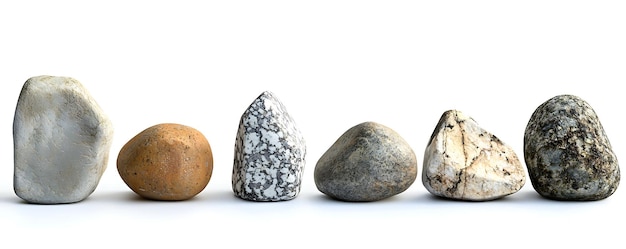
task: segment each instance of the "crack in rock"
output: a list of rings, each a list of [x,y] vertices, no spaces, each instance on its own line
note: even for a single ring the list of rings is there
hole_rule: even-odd
[[[502,142],[495,136],[482,129],[474,120],[457,110],[445,111],[435,129],[425,152],[422,179],[424,185],[430,193],[446,198],[477,201],[497,199],[517,192],[525,184],[525,171],[512,148]]]

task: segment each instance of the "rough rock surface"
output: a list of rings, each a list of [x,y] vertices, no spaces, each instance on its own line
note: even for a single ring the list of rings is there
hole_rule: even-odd
[[[39,76],[28,79],[24,84],[18,100],[13,123],[14,153],[14,190],[16,195],[28,202],[40,204],[52,204],[71,203],[81,201],[88,197],[96,188],[102,175],[106,168],[113,134],[112,124],[96,102],[80,82],[69,77]]]
[[[540,105],[533,113],[526,128],[524,136],[524,155],[532,185],[539,194],[547,198],[559,200],[600,200],[608,197],[616,191],[620,180],[620,172],[618,162],[603,128],[595,112],[587,102],[576,96],[570,95],[560,95],[552,98]]]
[[[361,202],[381,200],[403,192],[413,184],[417,176],[417,160],[415,154],[409,145],[400,135],[390,128],[374,122],[366,122],[355,126],[346,131],[322,156],[317,162],[314,173],[315,183],[319,191],[337,200]]]
[[[306,149],[305,141],[292,118],[288,113],[285,107],[273,93],[266,91],[256,98],[241,117],[236,139],[233,171],[232,176],[232,188],[236,196],[246,200],[257,201],[282,201],[294,199],[300,192],[303,170],[304,170]]]
[[[200,193],[208,184],[212,175],[213,165],[212,151],[209,143],[202,133],[191,127],[178,124],[166,123],[152,126],[139,133],[125,144],[119,152],[117,163],[118,172],[125,183],[137,194],[147,199],[174,201],[190,199]]]
[[[424,155],[424,168],[422,174],[422,180],[424,185],[429,192],[437,196],[461,200],[480,201],[491,200],[515,193],[521,189],[525,183],[525,173],[524,168],[512,148],[505,144],[495,136],[481,128],[473,119],[457,110],[448,110],[442,115],[432,135]]]

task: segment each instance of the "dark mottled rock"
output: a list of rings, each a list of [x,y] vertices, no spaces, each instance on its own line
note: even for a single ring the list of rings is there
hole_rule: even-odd
[[[618,162],[603,128],[595,112],[589,104],[577,96],[567,95],[560,95],[550,99],[539,106],[532,115],[525,131],[524,140],[524,156],[528,169],[531,182],[535,190],[541,195],[547,198],[559,200],[600,200],[608,197],[616,191],[620,180],[620,172]]]
[[[245,200],[258,201],[282,201],[294,199],[300,191],[303,171],[305,163],[306,146],[304,139],[292,118],[284,106],[274,94],[266,91],[256,98],[244,113],[241,118],[236,139],[234,163],[232,178],[232,187],[235,195]]]
[[[415,154],[407,142],[395,131],[385,126],[372,122],[365,122],[351,128],[342,135],[322,156],[317,162],[314,173],[315,183],[319,191],[335,199],[346,201],[375,201],[387,198],[403,192],[411,186],[417,177],[417,163]]]
[[[432,135],[429,143],[425,151],[422,178],[423,184],[431,194],[442,197],[461,200],[482,201],[495,199],[515,193],[521,189],[525,183],[525,170],[513,149],[495,136],[482,128],[470,117],[457,110],[448,110],[442,115]]]

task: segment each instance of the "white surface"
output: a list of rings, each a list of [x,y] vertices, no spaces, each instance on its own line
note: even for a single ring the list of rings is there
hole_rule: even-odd
[[[597,111],[619,160],[626,160],[623,120],[624,97],[620,87],[626,80],[626,4],[616,1],[431,1],[424,3],[413,1],[229,1],[214,3],[143,1],[106,1],[95,5],[84,1],[22,1],[0,4],[0,147],[0,226],[3,245],[78,245],[88,240],[98,247],[111,247],[129,243],[140,246],[218,248],[235,246],[252,248],[289,247],[438,247],[467,246],[502,247],[569,246],[598,248],[623,244],[626,195],[622,185],[610,198],[595,202],[557,202],[538,198],[529,181],[520,192],[501,200],[476,203],[433,199],[418,179],[406,192],[388,200],[371,203],[345,203],[328,200],[315,187],[312,173],[317,160],[343,132],[362,121],[376,121],[397,130],[411,145],[422,162],[425,146],[441,114],[448,109],[459,109],[511,146],[522,159],[523,135],[528,118],[540,103],[558,94],[569,93],[582,97]],[[30,77],[44,74],[74,77],[85,85],[112,120],[116,129],[108,168],[95,192],[86,200],[78,204],[46,206],[24,204],[12,191],[12,120],[21,85]],[[265,89],[274,92],[292,115],[308,143],[307,163],[301,196],[287,203],[252,203],[234,198],[230,185],[235,136],[239,119],[246,107]],[[183,123],[202,131],[212,145],[215,161],[213,177],[206,189],[194,199],[183,202],[141,201],[122,183],[114,163],[123,144],[143,129],[161,122]]]

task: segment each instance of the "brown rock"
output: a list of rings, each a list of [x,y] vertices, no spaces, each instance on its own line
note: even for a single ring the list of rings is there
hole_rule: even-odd
[[[144,198],[158,200],[185,200],[193,197],[202,191],[207,185],[212,175],[213,163],[212,151],[209,143],[202,133],[193,128],[178,124],[159,124],[148,128],[137,135],[127,142],[120,151],[117,161],[118,172],[125,183],[136,193]]]

